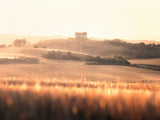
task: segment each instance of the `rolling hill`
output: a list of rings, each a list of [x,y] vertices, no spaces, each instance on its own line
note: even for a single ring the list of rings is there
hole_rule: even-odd
[[[34,47],[43,48],[57,49],[62,50],[66,50],[80,52],[86,53],[91,55],[107,57],[120,56],[122,56],[129,59],[142,58],[159,58],[160,56],[160,45],[152,44],[137,43],[131,43],[116,39],[117,40],[107,40],[103,41],[89,40],[80,40],[82,41],[76,40],[58,39],[54,39],[56,40],[48,40],[39,42],[34,45]]]

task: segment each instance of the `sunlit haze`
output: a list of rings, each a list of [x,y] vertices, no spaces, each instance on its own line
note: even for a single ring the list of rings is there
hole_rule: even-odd
[[[159,4],[160,6],[160,0],[0,0],[0,34],[7,34],[30,35],[48,35],[52,36],[57,35],[64,36],[68,37],[69,36],[73,37],[75,32],[88,32],[88,37],[95,37],[107,39],[118,38],[132,40],[141,40],[143,39],[160,41],[160,9]]]

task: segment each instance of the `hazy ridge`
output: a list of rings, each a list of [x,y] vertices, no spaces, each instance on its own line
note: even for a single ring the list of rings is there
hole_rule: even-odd
[[[47,35],[36,35],[38,36],[34,35],[36,36],[32,35],[25,35],[9,34],[0,34],[0,44],[10,44],[16,39],[21,39],[25,38],[28,42],[33,43],[35,43],[39,41],[49,40],[56,39],[67,39],[67,38],[66,36],[56,35],[49,35],[51,36]],[[143,42],[146,44],[154,43],[156,44],[160,44],[160,40],[124,40],[126,41],[134,43],[138,43]],[[89,39],[94,40],[102,41],[106,39],[105,38],[91,37],[89,37]]]
[[[74,40],[57,39],[52,40],[42,41],[34,45],[36,46],[33,47],[47,48],[56,49],[73,51],[86,53],[89,54],[99,56],[109,57],[118,56],[122,56],[129,59],[138,58],[159,58],[160,56],[160,44],[157,45],[153,43],[154,44],[136,43],[132,43],[120,40],[119,39],[111,40],[98,41],[94,40],[81,40],[81,41],[73,39]]]

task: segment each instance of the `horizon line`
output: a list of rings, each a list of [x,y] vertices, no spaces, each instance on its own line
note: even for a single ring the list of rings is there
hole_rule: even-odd
[[[106,39],[111,40],[118,39],[126,41],[139,41],[143,40],[148,41],[153,41],[160,42],[160,38],[159,40],[157,39],[146,39],[142,38],[132,39],[127,39],[128,37],[125,38],[121,36],[117,37],[112,37],[114,36],[110,37],[112,36],[108,37],[110,36],[106,37],[108,36],[104,37],[100,37],[91,35],[92,36],[88,35],[87,34],[88,38],[92,38],[93,40],[93,37],[95,41],[95,39],[102,40],[108,40]],[[0,37],[2,35],[10,35],[21,36],[19,37],[23,36],[38,37],[59,37],[66,38],[73,37],[74,39],[74,33],[71,37],[71,35],[66,36],[68,35],[63,35],[57,34],[53,35],[55,34],[22,34],[18,33],[20,34],[14,33],[0,33]],[[159,36],[154,36],[157,37]]]

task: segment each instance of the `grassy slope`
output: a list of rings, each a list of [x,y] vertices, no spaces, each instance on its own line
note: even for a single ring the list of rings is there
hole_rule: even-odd
[[[127,57],[125,58],[155,58],[160,57],[160,47],[151,45],[139,44],[135,44],[129,43],[122,41],[117,40],[109,41],[105,41],[87,40],[80,40],[82,41],[76,40],[66,40],[60,39],[62,40],[48,40],[40,42],[35,45],[39,45],[37,46],[42,47],[58,49],[68,50],[81,52],[93,55],[100,56],[111,57],[115,55]]]
[[[60,60],[62,61],[57,61],[45,59],[42,57],[42,55],[49,52],[50,51],[52,50],[42,49],[44,48],[37,48],[39,49],[35,48],[14,48],[10,47],[12,48],[1,48],[0,51],[0,57],[2,56],[11,57],[9,56],[15,57],[13,56],[20,57],[28,57],[35,58],[39,59],[40,63],[47,64],[57,63],[61,62],[65,62],[69,63],[74,61],[66,61]],[[83,63],[84,65],[84,62],[79,62],[80,64]],[[80,53],[76,53],[74,54],[78,54]]]
[[[130,64],[142,64],[155,65],[160,65],[160,58],[156,58],[158,59],[138,59],[128,60],[132,63]]]
[[[152,81],[157,81],[160,76],[159,77],[159,72],[141,69],[139,68],[116,66],[108,65],[110,66],[102,66],[104,65],[98,66],[93,65],[87,66],[84,62],[70,61],[66,61],[62,60],[60,61],[48,60],[41,57],[42,55],[43,54],[48,52],[48,50],[41,49],[27,48],[4,48],[6,49],[1,49],[1,53],[0,54],[17,55],[21,56],[21,55],[29,57],[34,57],[39,59],[40,63],[39,65],[1,65],[4,67],[1,67],[0,72],[1,73],[13,75],[28,76],[32,74],[32,73],[37,75],[41,77],[47,75],[52,76],[54,76],[56,72],[60,77],[75,78],[81,78],[81,76],[86,77],[89,79],[97,80],[101,80],[101,79],[110,81],[114,81],[119,80],[133,82],[138,80],[139,81],[147,81],[145,80]]]
[[[94,62],[102,64],[114,64],[114,65],[118,64],[123,65],[127,65],[129,64],[125,59],[121,58],[115,58],[107,59],[100,57],[102,58],[95,56],[90,56],[87,54],[80,52],[71,51],[63,50],[50,49],[42,48],[1,48],[0,58],[2,56],[9,56],[7,57],[13,56],[11,57],[16,56],[31,57],[39,59],[40,62],[43,63],[49,63],[49,64],[58,60],[69,62],[65,60],[73,61],[76,60],[80,62],[78,63],[83,63],[87,61],[88,62]],[[55,61],[47,60],[50,59],[54,60]]]
[[[134,67],[144,68],[147,69],[160,71],[160,58],[156,58],[158,59],[138,59],[128,60],[132,65]]]
[[[105,80],[109,82],[116,82],[120,81],[125,82],[141,82],[156,83],[160,83],[160,72],[158,71],[145,70],[145,69],[131,67],[121,66],[115,66],[111,65],[99,66],[91,65],[89,66],[85,65],[81,65],[77,64],[73,65],[72,63],[68,64],[64,63],[55,63],[51,64],[47,64],[27,65],[0,65],[0,73],[4,75],[11,76],[15,76],[19,77],[30,78],[31,76],[37,78],[54,78],[57,76],[61,78],[74,79],[86,78],[87,79],[96,81],[101,80]]]

